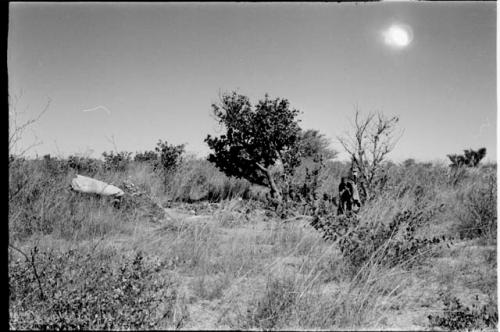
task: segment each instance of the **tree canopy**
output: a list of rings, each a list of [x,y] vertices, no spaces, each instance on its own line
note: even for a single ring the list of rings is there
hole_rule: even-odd
[[[308,159],[317,159],[322,158],[326,160],[335,158],[337,156],[338,152],[330,148],[330,140],[317,130],[313,129],[309,129],[304,131],[301,131],[299,143],[299,149],[301,158]]]
[[[286,170],[293,163],[294,159],[289,152],[295,149],[300,138],[300,129],[297,117],[300,112],[291,108],[288,100],[281,98],[272,99],[267,95],[254,106],[250,103],[249,98],[235,92],[223,94],[219,103],[212,106],[214,116],[221,126],[225,129],[225,133],[218,137],[207,136],[205,141],[213,151],[207,159],[213,163],[222,171],[228,175],[245,178],[254,183],[270,187],[272,194],[280,198],[280,196],[271,174],[270,167],[280,160]]]

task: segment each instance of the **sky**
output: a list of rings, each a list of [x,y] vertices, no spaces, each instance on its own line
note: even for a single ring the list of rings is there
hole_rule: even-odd
[[[218,101],[220,93],[235,91],[248,96],[254,104],[265,95],[289,99],[291,107],[301,110],[300,125],[303,129],[317,129],[330,139],[341,160],[347,156],[336,138],[350,131],[356,107],[364,114],[377,111],[389,116],[399,116],[402,136],[388,157],[397,162],[411,157],[419,161],[446,161],[446,154],[461,153],[463,149],[487,147],[487,160],[497,160],[496,50],[496,2],[334,3],[11,3],[9,17],[8,58],[9,96],[18,100],[10,106],[23,120],[35,117],[50,100],[47,110],[37,122],[24,132],[21,147],[37,141],[41,143],[30,150],[30,154],[63,156],[81,154],[98,157],[105,151],[135,151],[153,150],[159,139],[174,144],[186,144],[186,150],[202,157],[211,152],[204,141],[207,134],[218,135],[221,131],[211,113],[211,104]]]

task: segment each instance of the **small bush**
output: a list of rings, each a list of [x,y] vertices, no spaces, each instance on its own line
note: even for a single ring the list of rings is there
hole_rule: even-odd
[[[124,151],[115,153],[111,150],[109,153],[105,152],[102,154],[104,158],[104,169],[112,171],[118,171],[122,172],[126,170],[131,160],[131,152],[126,152]]]
[[[159,156],[159,163],[161,168],[165,171],[170,171],[176,168],[181,161],[181,158],[184,152],[185,148],[184,144],[178,145],[177,146],[171,145],[166,142],[159,141],[155,149]]]
[[[435,237],[431,239],[415,237],[416,232],[420,226],[428,221],[436,211],[432,210],[422,210],[418,211],[406,210],[396,214],[389,224],[375,224],[371,222],[362,222],[360,217],[352,213],[338,216],[331,214],[324,216],[315,216],[311,223],[313,227],[323,233],[324,239],[336,241],[344,258],[352,268],[354,272],[373,259],[386,266],[391,267],[404,262],[410,266],[424,259],[429,253],[429,249],[438,244],[448,241],[445,237]]]
[[[473,304],[472,308],[462,304],[459,299],[453,296],[444,295],[441,292],[440,297],[445,307],[442,315],[430,315],[428,316],[430,327],[438,327],[453,331],[462,330],[480,329],[491,328],[496,328],[498,321],[498,311],[495,303],[491,302],[482,306],[478,306]]]
[[[481,148],[476,151],[471,149],[465,150],[462,155],[454,154],[446,156],[450,159],[451,163],[449,166],[455,168],[464,166],[471,167],[477,167],[479,163],[486,155],[486,148]]]
[[[458,199],[459,208],[457,212],[457,217],[460,221],[457,227],[458,234],[462,238],[484,238],[490,241],[496,241],[497,225],[497,185],[495,175],[489,175],[484,183],[474,185],[466,189],[466,191],[459,194]]]
[[[161,265],[146,262],[141,254],[137,253],[134,257],[119,256],[113,251],[104,252],[99,256],[72,250],[57,253],[52,251],[37,252],[36,246],[29,257],[16,259],[12,258],[9,262],[9,308],[11,329],[40,329],[44,330],[79,329],[146,329],[155,327],[163,318],[172,319],[173,307],[177,297],[175,284],[171,280],[162,278],[158,275]],[[118,263],[112,266],[112,262]]]
[[[69,165],[67,161],[63,159],[54,158],[49,155],[45,155],[43,159],[44,163],[44,167],[48,172],[51,176],[59,176],[67,174],[69,170]]]
[[[102,166],[102,161],[96,159],[85,157],[70,155],[67,161],[69,168],[74,169],[77,173],[89,176],[92,176],[102,169],[103,165]]]
[[[150,163],[154,165],[156,164],[159,158],[158,155],[155,151],[144,151],[146,152],[136,153],[136,155],[134,157],[134,161],[139,162],[145,162]]]

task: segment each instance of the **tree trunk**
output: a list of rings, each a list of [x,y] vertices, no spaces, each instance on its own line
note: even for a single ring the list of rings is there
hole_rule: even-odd
[[[269,182],[271,189],[271,195],[276,199],[281,202],[282,200],[281,194],[277,187],[277,186],[275,182],[269,169],[265,169],[267,170],[265,172]]]
[[[265,173],[268,180],[271,191],[271,196],[281,202],[282,200],[281,194],[272,176],[270,169],[265,167],[258,163],[257,162],[257,166]]]

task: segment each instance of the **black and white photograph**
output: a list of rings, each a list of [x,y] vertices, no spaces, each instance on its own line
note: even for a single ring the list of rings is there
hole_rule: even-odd
[[[498,331],[497,242],[497,5],[496,1],[239,2],[12,2],[8,6],[7,40],[8,124],[8,325],[10,330],[182,330],[403,331]]]

